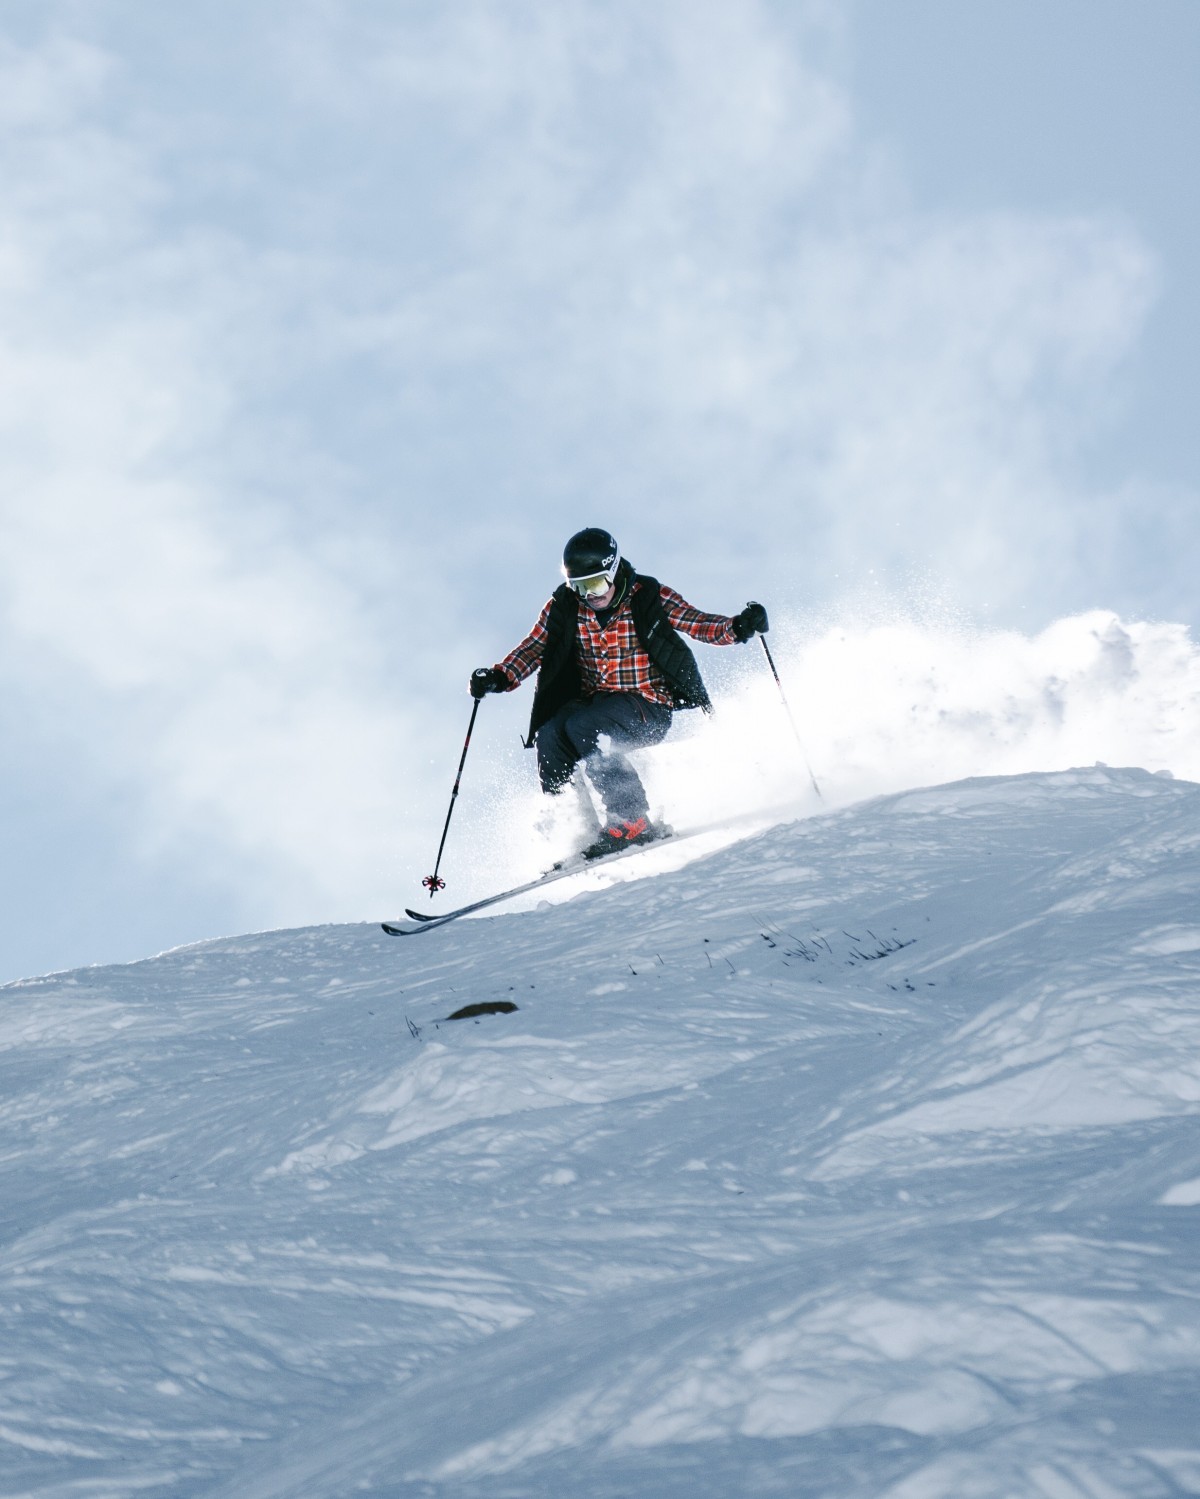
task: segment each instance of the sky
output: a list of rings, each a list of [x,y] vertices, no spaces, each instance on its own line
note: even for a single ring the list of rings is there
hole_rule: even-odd
[[[835,798],[896,788],[896,744],[914,742],[882,689],[872,723],[840,670],[814,698],[821,655],[906,685],[937,765],[991,771],[997,733],[1011,769],[1113,759],[1194,774],[1177,744],[1196,713],[1199,453],[1189,419],[1200,361],[1200,214],[1194,189],[1200,13],[1190,0],[958,6],[943,0],[776,3],[355,4],[308,0],[148,8],[125,0],[8,0],[0,24],[0,807],[5,835],[0,978],[130,957],[226,931],[397,913],[432,862],[469,710],[465,677],[516,644],[554,584],[563,540],[582,525],[609,526],[631,559],[714,612],[760,597],[770,606],[781,667]],[[532,767],[518,745],[529,693],[482,713],[449,855],[459,886],[532,817]],[[727,703],[761,691],[762,661],[743,651],[701,661]],[[1074,695],[1111,736],[1011,736]],[[838,782],[851,731],[877,758]],[[937,736],[948,717],[960,726],[957,759]],[[719,764],[721,784],[737,779],[745,751]]]

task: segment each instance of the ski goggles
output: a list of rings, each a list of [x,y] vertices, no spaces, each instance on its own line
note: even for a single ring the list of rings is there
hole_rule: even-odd
[[[621,561],[620,553],[617,551],[612,554],[607,566],[603,566],[591,573],[580,575],[571,575],[565,562],[562,570],[568,584],[581,598],[593,598],[602,595],[614,583]]]
[[[568,578],[568,585],[582,598],[598,597],[604,594],[612,584],[615,573],[615,566],[612,572],[603,572],[579,578]]]

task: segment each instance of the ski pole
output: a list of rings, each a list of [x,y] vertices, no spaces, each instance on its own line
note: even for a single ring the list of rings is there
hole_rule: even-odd
[[[822,795],[806,754],[802,740],[789,704],[786,697],[781,680],[765,637],[761,632],[759,637],[772,673],[779,688],[782,701],[811,781],[818,798],[823,801]]]
[[[422,884],[429,889],[431,900],[439,890],[445,889],[445,881],[439,878],[440,863],[456,799],[459,793],[462,774],[470,743],[476,717],[482,698],[475,698],[459,765],[451,796],[450,803],[438,850],[434,873],[424,878]]]

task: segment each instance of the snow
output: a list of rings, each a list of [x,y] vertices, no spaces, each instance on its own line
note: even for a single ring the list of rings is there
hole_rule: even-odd
[[[139,964],[44,976],[0,988],[0,1497],[323,1499],[362,1494],[442,1499],[768,1495],[913,1499],[1096,1499],[1200,1493],[1200,785],[1138,771],[1095,768],[960,781],[647,854],[555,887],[552,899],[399,940],[366,923],[251,935],[178,950]],[[501,1000],[516,1011],[447,1022],[463,1004]]]
[[[863,597],[837,619],[820,621],[773,608],[772,651],[801,740],[800,751],[779,690],[755,642],[742,649],[695,647],[716,704],[716,715],[678,714],[667,742],[636,757],[655,812],[680,828],[794,804],[797,786],[810,795],[806,759],[816,773],[826,804],[838,808],[930,783],[1058,770],[1105,760],[1200,782],[1200,646],[1180,624],[1123,620],[1101,609],[1057,621],[1036,635],[984,629],[946,615],[937,603]],[[547,865],[548,849],[534,831],[546,812],[530,755],[519,746],[530,706],[523,693],[484,700],[442,868],[462,902],[531,877]],[[373,902],[378,886],[360,886],[364,849],[376,838],[394,839],[396,823],[374,809],[369,830],[349,816],[325,819],[353,848],[342,856],[314,843],[306,857],[340,870],[351,855],[356,865],[321,911],[360,890],[354,915]],[[440,836],[463,723],[444,739],[444,759],[416,862],[426,859]],[[390,850],[374,866],[410,873]]]

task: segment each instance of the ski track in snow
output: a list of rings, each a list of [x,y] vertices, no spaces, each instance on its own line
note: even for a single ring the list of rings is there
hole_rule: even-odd
[[[53,975],[0,988],[0,1495],[5,1499],[331,1499],[360,1494],[444,1499],[768,1495],[910,1499],[1101,1499],[1200,1492],[1200,785],[1099,768],[917,790],[769,829],[675,869],[648,856],[604,891],[556,887],[556,904],[462,921],[417,939],[390,939],[369,923],[215,941],[128,966]],[[465,1003],[506,999],[520,1008],[473,1022],[441,1019]]]

